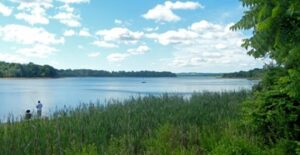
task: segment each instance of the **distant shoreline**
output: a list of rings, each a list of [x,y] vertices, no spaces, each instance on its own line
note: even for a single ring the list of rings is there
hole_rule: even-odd
[[[8,63],[0,61],[0,78],[51,78],[74,77],[144,77],[176,77],[176,74],[171,72],[165,71],[145,71],[147,70],[141,71],[107,71],[103,70],[81,69],[57,69],[51,66],[47,65],[39,65],[32,63],[25,64],[15,63]]]
[[[44,79],[59,79],[74,78],[177,78],[181,76],[171,77],[91,77],[85,76],[83,77],[0,77],[0,81],[2,79],[20,79],[18,80],[22,79],[26,80],[27,79],[37,79],[35,80]]]

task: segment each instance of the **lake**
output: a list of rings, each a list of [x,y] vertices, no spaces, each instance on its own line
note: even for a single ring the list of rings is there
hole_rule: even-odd
[[[180,95],[188,96],[194,92],[209,91],[220,91],[246,89],[251,89],[252,86],[258,82],[258,81],[243,79],[226,79],[211,77],[178,77],[176,78],[70,78],[48,79],[0,79],[0,116],[1,120],[7,117],[9,113],[18,116],[24,113],[26,109],[34,110],[36,102],[40,99],[44,106],[43,111],[48,114],[57,108],[62,108],[65,106],[70,107],[74,107],[82,103],[96,102],[103,103],[108,100],[113,99],[123,100],[132,96],[157,95],[165,93],[179,94]]]

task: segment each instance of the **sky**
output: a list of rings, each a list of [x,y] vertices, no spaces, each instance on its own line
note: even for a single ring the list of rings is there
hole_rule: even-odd
[[[242,39],[250,37],[251,31],[231,31],[229,28],[242,17],[244,9],[238,0],[196,0],[192,1],[146,0],[22,0],[0,0],[0,61],[23,63],[33,62],[37,64],[48,64],[60,69],[92,69],[114,71],[132,71],[147,70],[181,72],[203,72],[207,73],[218,72],[230,72],[262,67],[265,61],[256,59],[248,55],[246,49],[240,47]]]

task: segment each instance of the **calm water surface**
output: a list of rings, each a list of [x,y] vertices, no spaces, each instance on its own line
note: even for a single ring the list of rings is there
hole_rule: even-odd
[[[178,77],[176,78],[72,78],[50,79],[0,79],[0,118],[2,119],[8,116],[9,113],[14,114],[16,116],[23,114],[26,109],[34,110],[35,105],[38,100],[41,100],[44,105],[44,112],[49,113],[57,108],[62,108],[65,106],[70,107],[68,106],[74,107],[80,103],[97,102],[104,103],[106,100],[113,99],[123,100],[132,96],[147,95],[159,95],[163,93],[173,93],[187,96],[194,92],[209,91],[222,91],[229,90],[250,89],[258,81],[253,81],[245,79],[225,79],[209,77]],[[144,81],[147,83],[142,83]]]

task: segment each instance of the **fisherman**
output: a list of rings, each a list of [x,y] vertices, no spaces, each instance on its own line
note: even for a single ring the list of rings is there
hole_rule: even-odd
[[[32,115],[31,111],[30,110],[26,110],[25,119],[27,120],[31,119]]]
[[[41,102],[39,100],[37,106],[36,104],[37,112],[37,116],[40,117],[41,117],[42,113],[42,108],[43,106]]]

